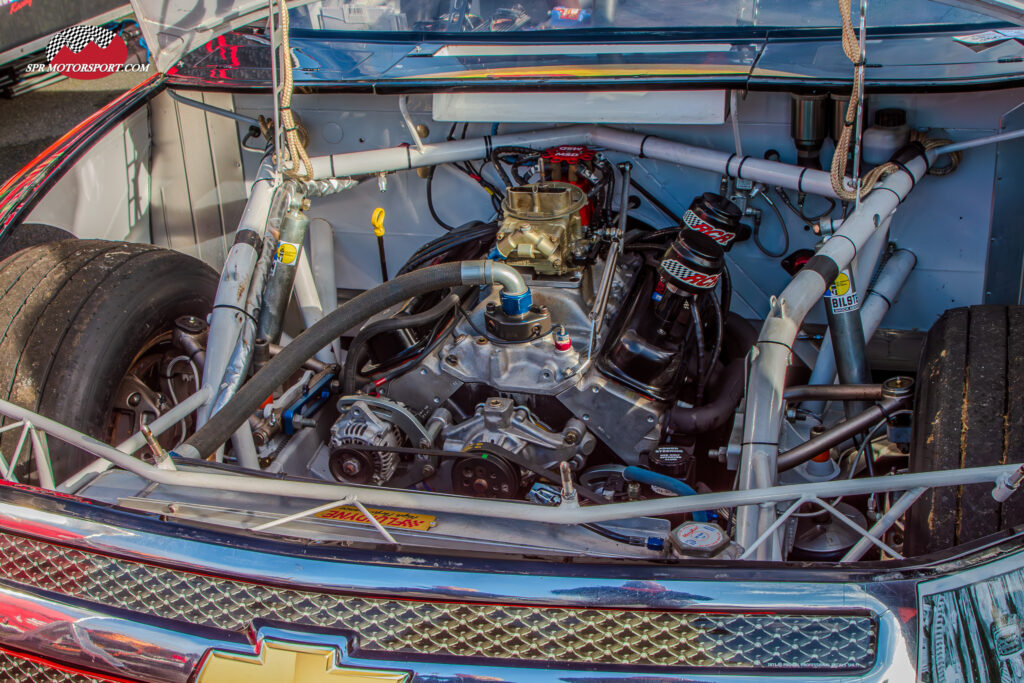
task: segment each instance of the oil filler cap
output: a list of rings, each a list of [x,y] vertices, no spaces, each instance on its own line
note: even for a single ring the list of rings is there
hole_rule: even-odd
[[[724,530],[715,523],[690,521],[684,523],[672,530],[669,540],[673,548],[679,555],[702,558],[707,558],[715,556],[730,544],[730,540]]]

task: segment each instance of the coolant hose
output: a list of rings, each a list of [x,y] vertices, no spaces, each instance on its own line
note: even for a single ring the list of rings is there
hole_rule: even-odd
[[[689,408],[677,405],[672,408],[668,418],[673,430],[686,434],[704,434],[720,428],[732,419],[744,394],[746,375],[746,355],[756,340],[757,332],[747,321],[734,314],[727,317],[722,341],[730,346],[730,354],[733,358],[725,367],[714,384],[709,387],[712,399],[703,405]]]
[[[355,389],[357,371],[364,346],[368,340],[379,334],[405,328],[417,328],[435,322],[451,311],[459,302],[459,295],[451,294],[429,309],[418,313],[379,320],[367,325],[357,334],[349,348],[342,378],[342,395],[352,394]]]
[[[657,487],[668,490],[680,496],[696,495],[696,491],[689,485],[678,479],[636,466],[627,466],[623,471],[622,476],[628,481],[635,481],[639,483]],[[692,513],[694,521],[705,522],[709,521],[708,511],[696,511]]]
[[[344,304],[298,335],[241,387],[235,395],[207,423],[175,450],[177,454],[187,457],[206,457],[227,441],[238,427],[246,422],[251,414],[309,358],[349,330],[390,307],[414,296],[464,285],[500,284],[507,293],[518,294],[528,291],[522,277],[510,266],[489,261],[467,261],[441,264],[412,271],[364,292]]]

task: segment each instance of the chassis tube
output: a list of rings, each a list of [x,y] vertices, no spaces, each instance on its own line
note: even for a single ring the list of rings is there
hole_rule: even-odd
[[[835,198],[828,172],[804,169],[798,166],[751,157],[744,157],[657,137],[600,126],[575,125],[521,133],[427,144],[421,150],[413,146],[403,146],[314,157],[312,161],[315,179],[325,179],[404,170],[447,163],[486,158],[489,150],[501,146],[517,146],[541,149],[568,144],[588,144],[634,156],[650,158],[790,189]]]
[[[806,495],[822,498],[908,490],[920,487],[955,486],[979,483],[993,484],[1018,471],[1020,463],[1003,465],[771,487],[763,490],[741,490],[592,506],[543,506],[519,501],[489,500],[425,492],[241,475],[162,469],[144,462],[81,432],[4,400],[0,400],[0,413],[17,420],[27,420],[50,435],[113,463],[118,467],[158,484],[273,496],[295,497],[320,502],[333,501],[352,496],[364,504],[560,524],[583,524],[646,516],[656,516],[720,508],[792,501]]]
[[[847,267],[855,255],[905,197],[915,182],[925,174],[927,167],[924,157],[913,157],[902,169],[886,177],[874,191],[867,195],[834,235],[792,280],[778,297],[772,297],[771,308],[751,356],[738,485],[739,490],[766,488],[775,485],[777,470],[778,440],[782,424],[783,390],[786,368],[790,361],[791,349],[803,320],[841,269]],[[743,546],[750,546],[775,520],[774,506],[742,507],[737,512],[736,541]],[[777,537],[758,548],[758,559],[780,558]]]
[[[323,318],[325,309],[321,301],[320,295],[314,277],[309,257],[305,249],[299,252],[293,288],[295,298],[299,307],[304,326],[308,328]],[[336,362],[333,344],[317,352],[314,358],[326,364],[331,364]]]
[[[883,399],[878,405],[870,406],[860,414],[850,417],[821,434],[779,455],[777,459],[778,471],[788,470],[813,458],[817,455],[865,430],[906,406],[910,396]]]
[[[209,329],[205,361],[203,371],[203,385],[211,387],[216,394],[246,317],[242,311],[246,303],[250,283],[265,234],[274,193],[273,161],[269,154],[262,162],[237,230],[234,244],[226,256],[209,322]],[[203,406],[197,413],[197,427],[205,423],[210,415],[210,406]]]

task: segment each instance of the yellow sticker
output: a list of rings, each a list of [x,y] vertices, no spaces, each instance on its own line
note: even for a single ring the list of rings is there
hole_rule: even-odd
[[[289,265],[296,261],[298,254],[298,245],[296,244],[284,242],[280,242],[276,252],[276,257],[278,261],[284,264]]]
[[[843,296],[850,290],[850,278],[844,273],[840,273],[830,287],[831,293],[836,296]]]
[[[396,511],[368,508],[368,512],[383,526],[387,527],[421,531],[429,530],[435,523],[435,516]],[[363,524],[370,524],[369,520],[354,506],[339,506],[315,514],[314,517]]]

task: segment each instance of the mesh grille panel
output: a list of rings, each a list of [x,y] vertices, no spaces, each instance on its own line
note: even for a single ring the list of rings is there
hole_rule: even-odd
[[[11,683],[97,683],[106,679],[70,673],[0,651],[0,680]]]
[[[566,663],[656,665],[756,670],[841,672],[867,669],[874,663],[877,637],[874,618],[865,615],[737,614],[433,603],[349,596],[278,588],[204,576],[107,557],[0,533],[0,577],[37,588],[147,614],[224,629],[243,630],[256,618],[343,630],[355,634],[359,650],[430,655],[449,655]]]

